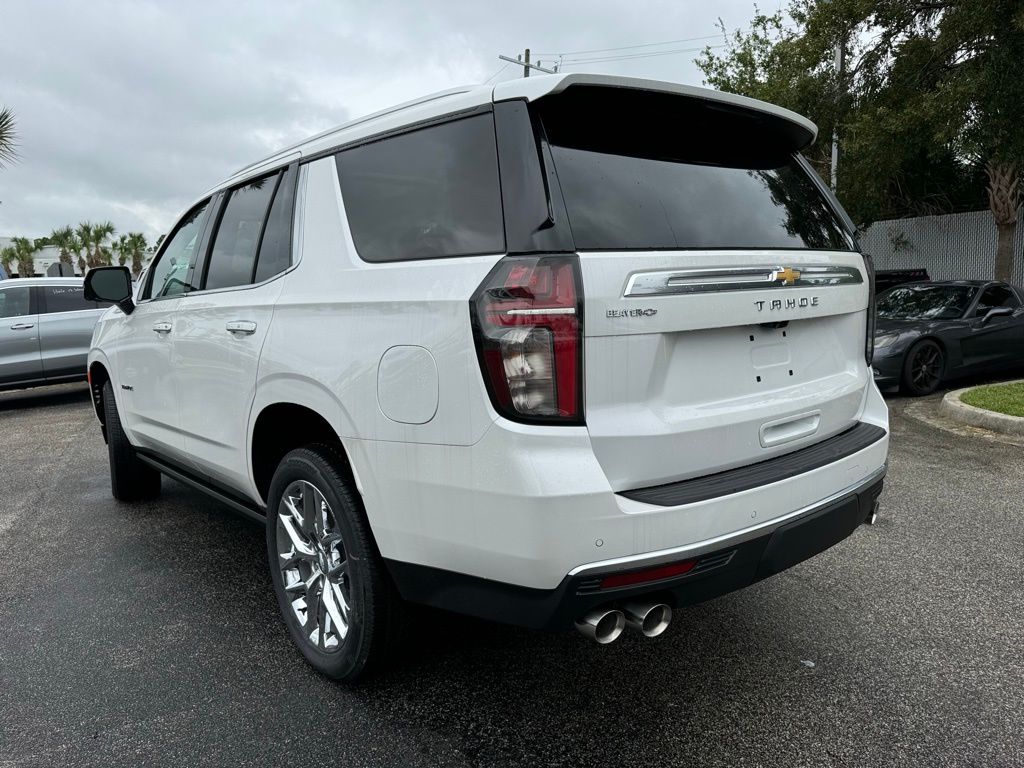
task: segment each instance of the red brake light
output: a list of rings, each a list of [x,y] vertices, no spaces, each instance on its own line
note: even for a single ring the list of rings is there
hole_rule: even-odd
[[[573,256],[532,256],[528,257],[507,257],[497,264],[471,299],[471,312],[481,367],[494,407],[503,415],[518,422],[583,424],[582,390],[582,295],[577,258]]]

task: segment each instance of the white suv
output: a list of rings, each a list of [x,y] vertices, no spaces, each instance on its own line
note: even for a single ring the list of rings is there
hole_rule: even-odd
[[[572,73],[448,91],[352,122],[247,167],[199,199],[172,230],[133,297],[125,269],[93,269],[87,282],[90,297],[116,302],[97,326],[88,363],[95,405],[109,448],[113,495],[126,502],[158,494],[161,473],[198,487],[266,526],[270,569],[285,623],[304,656],[327,676],[352,680],[380,663],[403,599],[533,628],[577,628],[600,642],[612,642],[627,625],[650,637],[663,631],[673,609],[753,583],[835,544],[873,516],[886,466],[888,413],[870,375],[873,273],[846,214],[799,154],[816,137],[814,124],[791,112],[746,98],[674,84]]]

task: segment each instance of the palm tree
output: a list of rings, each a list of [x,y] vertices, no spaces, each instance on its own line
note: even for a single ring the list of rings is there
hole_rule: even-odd
[[[34,255],[36,250],[34,242],[31,239],[23,237],[15,237],[11,239],[14,259],[17,263],[17,270],[19,278],[28,277],[33,277],[35,272]]]
[[[76,242],[77,246],[76,250],[78,258],[78,266],[84,275],[87,269],[92,266],[90,252],[93,240],[93,225],[89,222],[80,222],[75,231]]]
[[[116,232],[114,224],[109,221],[95,224],[92,229],[93,241],[93,262],[91,266],[111,265],[112,261],[112,254],[110,249],[104,242],[108,237],[112,237]]]
[[[148,245],[144,234],[135,232],[120,236],[119,243],[123,243],[120,248],[121,258],[121,263],[123,266],[128,257],[131,259],[131,273],[137,279],[143,268],[143,260],[147,251]]]
[[[0,108],[0,169],[17,160],[16,143],[16,135],[14,114],[8,107]]]
[[[60,261],[69,266],[73,267],[72,255],[76,253],[80,250],[74,230],[69,226],[65,226],[52,231],[48,239],[50,243],[58,248]]]
[[[12,271],[11,263],[15,260],[16,256],[15,248],[8,246],[0,250],[0,263],[3,267],[5,272],[9,275]]]

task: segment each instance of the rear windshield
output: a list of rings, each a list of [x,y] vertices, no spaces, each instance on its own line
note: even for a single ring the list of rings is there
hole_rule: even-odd
[[[773,134],[749,114],[728,114],[704,101],[646,94],[626,103],[616,94],[616,104],[580,97],[559,99],[540,109],[576,245],[580,249],[664,249],[767,248],[850,250],[852,246],[840,220],[782,136]]]

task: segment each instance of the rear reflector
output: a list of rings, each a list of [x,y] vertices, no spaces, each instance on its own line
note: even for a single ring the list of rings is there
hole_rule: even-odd
[[[628,573],[616,574],[603,578],[600,583],[600,589],[606,589],[632,585],[661,580],[688,573],[695,567],[698,561],[694,559],[650,569]]]

